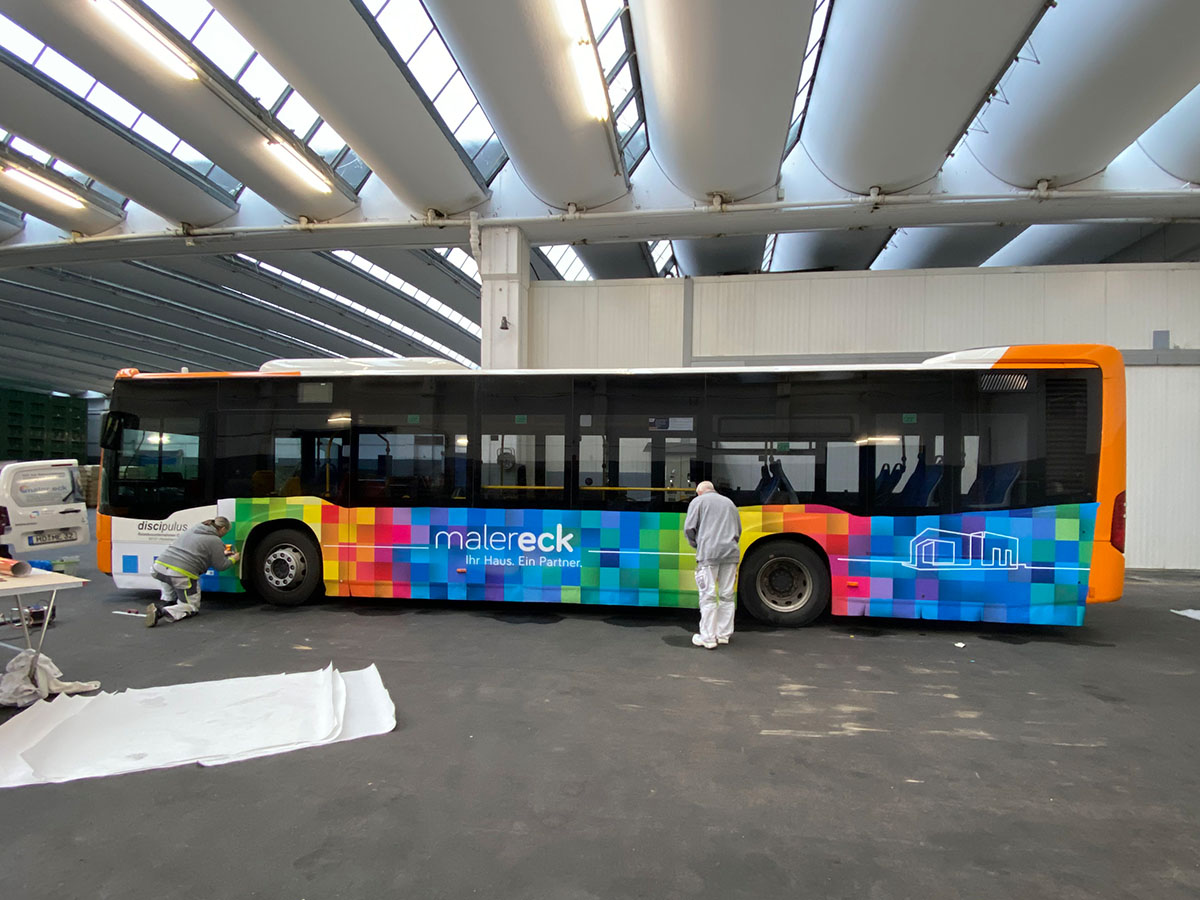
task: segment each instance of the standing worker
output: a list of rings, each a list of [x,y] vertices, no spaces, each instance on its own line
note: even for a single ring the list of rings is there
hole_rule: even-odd
[[[161,598],[146,606],[145,627],[154,627],[164,616],[174,622],[199,612],[201,592],[199,583],[200,575],[211,567],[220,572],[239,562],[240,554],[225,545],[222,540],[232,527],[229,520],[221,515],[200,523],[179,537],[156,559],[152,569],[154,578],[160,582]]]
[[[720,644],[728,644],[733,631],[735,604],[735,591],[741,531],[740,517],[736,505],[728,498],[717,493],[711,481],[703,481],[696,486],[696,496],[689,504],[684,526],[685,537],[696,552],[695,578],[699,591],[700,622],[699,633],[692,636],[693,645],[714,649]]]

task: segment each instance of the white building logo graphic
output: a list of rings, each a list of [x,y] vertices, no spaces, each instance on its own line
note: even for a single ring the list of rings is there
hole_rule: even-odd
[[[1018,539],[1007,535],[984,531],[968,533],[928,527],[911,540],[909,547],[909,559],[905,566],[916,570],[933,570],[975,568],[992,569],[1015,569],[1020,568]]]

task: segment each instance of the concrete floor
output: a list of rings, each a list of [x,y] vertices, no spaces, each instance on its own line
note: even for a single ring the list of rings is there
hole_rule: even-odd
[[[66,593],[46,647],[68,679],[100,679],[107,690],[319,668],[331,661],[345,671],[375,662],[397,706],[398,728],[388,735],[215,768],[188,767],[0,792],[0,893],[9,898],[470,898],[895,898],[1195,898],[1200,892],[1200,623],[1169,612],[1200,605],[1200,574],[1133,573],[1122,603],[1090,609],[1085,627],[1068,629],[827,618],[807,630],[770,630],[743,620],[732,644],[712,653],[689,645],[694,613],[638,610],[332,601],[293,610],[272,609],[250,599],[209,595],[201,617],[148,631],[140,619],[111,614],[144,603],[148,595],[115,591],[102,575],[82,591]],[[0,641],[17,644],[20,630],[0,627]]]

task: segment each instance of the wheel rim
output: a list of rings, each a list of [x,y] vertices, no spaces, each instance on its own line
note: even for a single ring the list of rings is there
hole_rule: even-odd
[[[263,567],[264,576],[268,584],[278,590],[285,591],[296,589],[304,580],[307,569],[306,557],[299,548],[291,544],[281,544],[272,549],[265,559]]]
[[[782,613],[794,612],[805,606],[813,595],[813,581],[806,567],[797,561],[787,557],[778,557],[770,560],[760,568],[756,580],[757,593],[762,602],[770,609]]]

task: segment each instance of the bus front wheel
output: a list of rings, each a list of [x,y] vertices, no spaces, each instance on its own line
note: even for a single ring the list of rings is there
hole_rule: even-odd
[[[253,590],[269,603],[281,606],[299,606],[316,594],[322,584],[322,561],[319,547],[309,535],[295,529],[281,529],[265,536],[254,551],[251,576]]]
[[[754,547],[746,555],[739,575],[739,598],[745,610],[760,621],[774,625],[797,627],[811,624],[828,606],[831,593],[829,569],[821,555],[807,545],[797,542],[776,540]]]

